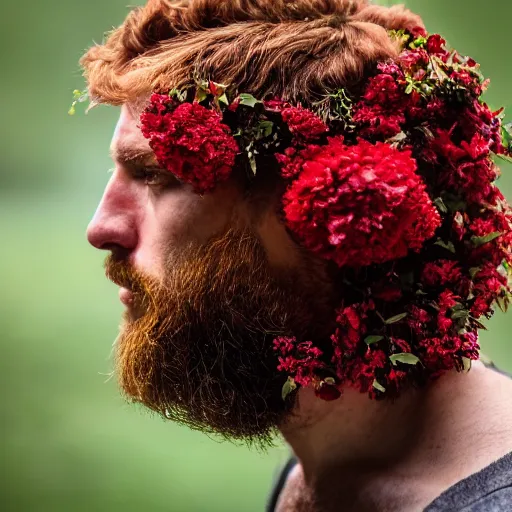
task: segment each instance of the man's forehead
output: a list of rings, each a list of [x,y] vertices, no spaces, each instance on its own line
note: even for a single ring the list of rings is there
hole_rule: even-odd
[[[154,154],[149,145],[149,141],[143,136],[140,127],[139,119],[134,117],[129,108],[123,105],[113,136],[110,147],[111,156],[114,161],[121,162],[128,162],[146,160],[155,160]]]

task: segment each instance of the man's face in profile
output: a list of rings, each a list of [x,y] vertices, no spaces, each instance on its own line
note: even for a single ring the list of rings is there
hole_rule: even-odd
[[[88,239],[94,247],[111,251],[106,263],[106,275],[120,286],[120,298],[127,308],[116,346],[116,371],[122,388],[127,395],[166,416],[195,428],[236,438],[265,440],[284,419],[291,406],[281,399],[281,390],[285,377],[278,371],[272,341],[278,335],[294,335],[310,339],[327,334],[329,313],[333,308],[325,302],[328,286],[321,270],[298,251],[279,222],[275,205],[256,213],[244,196],[240,182],[234,178],[220,185],[211,193],[200,196],[165,170],[159,169],[148,143],[140,131],[138,119],[124,106],[110,147],[116,166],[88,231]]]

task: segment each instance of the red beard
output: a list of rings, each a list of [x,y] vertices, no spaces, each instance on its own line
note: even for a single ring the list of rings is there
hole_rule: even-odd
[[[125,261],[110,256],[105,263],[107,277],[134,292],[136,317],[127,314],[116,344],[116,369],[121,388],[130,399],[143,404],[167,418],[200,430],[235,439],[263,442],[270,441],[276,427],[284,422],[293,405],[292,401],[283,402],[280,391],[287,377],[277,370],[277,359],[272,342],[276,336],[291,335],[313,340],[328,337],[332,324],[333,303],[328,299],[330,287],[320,266],[313,263],[306,269],[275,269],[270,266],[260,240],[252,233],[231,231],[201,247],[192,249],[166,265],[167,271],[163,285],[133,270]]]

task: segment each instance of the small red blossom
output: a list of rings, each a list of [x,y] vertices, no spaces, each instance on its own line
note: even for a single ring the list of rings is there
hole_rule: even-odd
[[[380,143],[374,145],[361,139],[357,145],[345,146],[342,138],[330,138],[328,146],[324,146],[310,159],[301,163],[302,169],[298,177],[289,187],[283,198],[285,216],[288,225],[305,247],[340,266],[359,267],[403,257],[411,250],[419,250],[424,241],[432,237],[440,222],[440,216],[425,190],[425,186],[416,172],[416,164],[409,151],[402,152],[386,144]]]
[[[293,377],[294,381],[301,386],[308,386],[318,380],[316,373],[317,371],[325,368],[325,364],[321,361],[322,351],[313,345],[311,341],[303,342],[297,342],[296,338],[279,337],[274,340],[274,350],[278,352],[279,356],[279,363],[278,370],[284,372]]]
[[[441,311],[446,311],[456,305],[461,298],[448,289],[446,289],[439,295],[438,304]]]
[[[429,55],[424,49],[420,48],[415,50],[406,50],[402,52],[399,56],[399,60],[405,67],[410,69],[414,68],[418,66],[426,66],[429,62]]]
[[[468,214],[464,215],[460,212],[456,212],[453,218],[452,226],[452,230],[454,234],[457,241],[461,241],[466,233],[466,220]]]
[[[451,79],[466,87],[476,86],[478,82],[477,83],[477,78],[467,71],[453,71],[450,76]],[[479,96],[482,92],[477,90],[475,96]]]
[[[319,386],[315,390],[315,395],[323,400],[328,401],[332,401],[337,399],[341,396],[341,392],[335,385],[327,384],[322,381]]]
[[[409,314],[406,320],[407,324],[415,334],[417,337],[422,337],[427,330],[427,325],[432,319],[431,315],[425,310],[413,304],[412,304],[407,307]]]
[[[507,276],[499,272],[497,265],[489,262],[485,264],[479,269],[474,278],[474,289],[473,287],[474,301],[470,310],[472,315],[477,318],[483,315],[489,315],[492,309],[492,305],[498,298],[506,296],[510,291]]]
[[[427,41],[427,49],[428,53],[437,54],[446,54],[446,40],[439,35],[435,34],[429,37]]]
[[[435,373],[451,370],[461,364],[461,358],[465,357],[472,360],[478,359],[479,355],[479,348],[477,335],[473,331],[459,336],[446,335],[442,337],[437,337],[427,338],[421,341],[420,345],[423,353],[422,358],[423,364],[431,371]]]
[[[397,83],[396,78],[392,75],[383,73],[369,79],[366,89],[363,95],[364,100],[368,103],[375,104],[387,105],[399,103],[403,102],[403,93],[401,88]]]
[[[422,272],[421,281],[425,286],[432,287],[436,287],[452,283],[455,283],[461,279],[461,269],[457,261],[445,260],[439,260],[427,263],[424,267]]]
[[[229,110],[233,112],[237,111],[238,108],[240,104],[241,100],[240,96],[239,96],[228,106],[228,110]]]
[[[239,148],[227,125],[223,124],[219,114],[196,103],[182,103],[170,111],[166,110],[170,104],[164,95],[152,94],[151,103],[141,116],[141,130],[151,146],[160,165],[194,187],[195,191],[199,193],[210,191],[219,183],[226,180],[230,176]]]
[[[377,138],[381,138],[385,140],[393,137],[402,131],[402,127],[406,121],[405,112],[398,110],[391,114],[380,105],[368,105],[364,102],[360,102],[354,106],[353,113],[353,120],[359,127],[359,131],[363,137]]]
[[[312,141],[317,139],[322,135],[329,131],[327,125],[312,111],[299,106],[286,108],[281,111],[282,118],[288,126],[292,134],[298,136],[305,141]]]
[[[278,97],[275,97],[269,100],[265,100],[263,103],[266,110],[278,113],[281,113],[283,110],[291,107],[290,103],[283,100]]]

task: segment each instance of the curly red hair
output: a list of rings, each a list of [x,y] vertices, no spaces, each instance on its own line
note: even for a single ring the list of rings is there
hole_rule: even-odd
[[[133,9],[121,26],[109,33],[104,44],[92,46],[81,59],[92,101],[113,104],[135,103],[155,89],[181,88],[194,82],[194,76],[228,84],[237,84],[240,90],[262,97],[275,95],[307,105],[335,88],[356,86],[363,80],[366,71],[378,61],[397,56],[399,48],[386,32],[391,29],[405,29],[413,31],[424,27],[420,17],[401,6],[388,7],[373,5],[367,0],[216,0],[149,0],[145,6]]]

